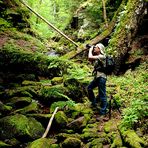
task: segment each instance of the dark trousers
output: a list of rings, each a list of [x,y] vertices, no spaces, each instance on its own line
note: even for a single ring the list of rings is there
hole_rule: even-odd
[[[96,106],[96,98],[93,91],[94,88],[98,87],[98,94],[99,92],[98,97],[99,98],[101,102],[101,106],[100,113],[102,115],[106,113],[107,105],[106,89],[106,79],[102,77],[97,77],[99,78],[96,78],[92,81],[90,83],[87,88],[88,93],[88,97],[89,99],[92,103],[92,105]]]

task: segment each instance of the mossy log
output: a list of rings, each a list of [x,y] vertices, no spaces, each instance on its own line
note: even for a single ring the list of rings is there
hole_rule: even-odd
[[[108,47],[113,54],[116,58],[117,56],[115,69],[116,73],[118,73],[124,64],[128,56],[128,51],[130,51],[133,40],[136,36],[138,29],[138,27],[142,20],[145,14],[144,12],[146,8],[146,2],[142,1],[132,0],[128,0],[127,4],[124,10],[120,15],[118,24],[117,24],[113,35],[110,41],[109,47]]]

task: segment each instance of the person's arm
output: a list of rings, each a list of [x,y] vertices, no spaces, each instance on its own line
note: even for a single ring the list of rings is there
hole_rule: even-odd
[[[92,53],[93,51],[93,47],[92,46],[89,50],[88,57],[88,59],[93,60],[100,59],[104,59],[105,57],[106,56],[101,54],[97,55],[93,55]]]

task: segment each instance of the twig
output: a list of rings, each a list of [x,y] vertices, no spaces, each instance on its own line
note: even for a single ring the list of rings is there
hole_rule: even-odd
[[[45,138],[47,135],[49,131],[54,117],[59,108],[60,107],[56,107],[50,119],[47,127],[42,137],[43,138]]]

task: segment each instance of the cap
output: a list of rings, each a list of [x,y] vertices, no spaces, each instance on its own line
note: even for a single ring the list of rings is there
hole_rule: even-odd
[[[101,43],[97,44],[96,43],[95,47],[99,47],[100,49],[101,54],[105,54],[104,49],[105,51],[105,48],[103,44]]]

